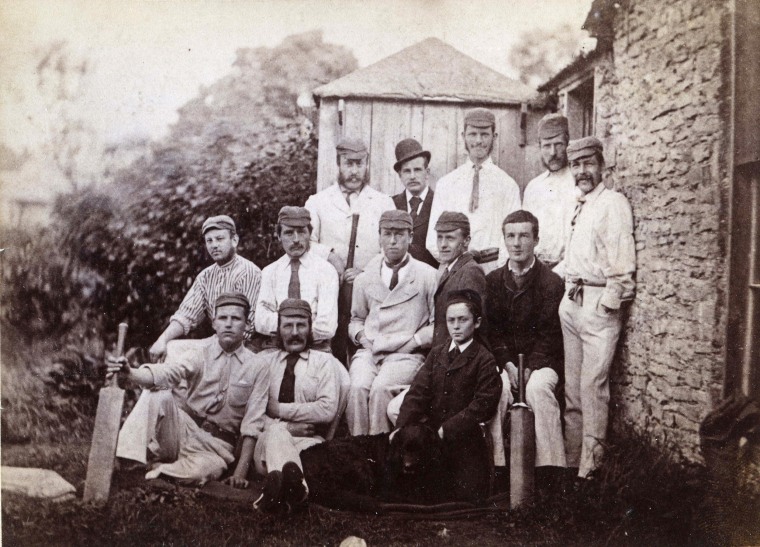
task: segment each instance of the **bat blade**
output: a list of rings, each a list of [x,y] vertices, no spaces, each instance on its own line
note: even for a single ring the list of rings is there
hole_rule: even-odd
[[[124,390],[118,387],[104,387],[100,391],[95,423],[89,457],[83,498],[85,502],[103,502],[108,499],[113,471],[121,417],[124,401]]]
[[[534,491],[535,467],[535,441],[534,414],[527,405],[519,403],[512,406],[510,413],[510,507],[514,509],[532,500]]]

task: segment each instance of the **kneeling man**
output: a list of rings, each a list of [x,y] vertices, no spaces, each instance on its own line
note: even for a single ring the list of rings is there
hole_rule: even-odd
[[[486,314],[489,325],[490,345],[499,366],[506,367],[514,392],[518,389],[516,364],[519,354],[524,354],[527,380],[526,399],[535,416],[536,466],[566,467],[566,461],[560,409],[557,394],[561,392],[563,377],[563,340],[558,311],[564,292],[562,279],[534,256],[534,250],[539,240],[539,224],[535,216],[528,211],[520,210],[509,214],[503,222],[502,230],[509,257],[507,264],[487,274]]]
[[[151,470],[145,475],[147,479],[157,478],[161,474],[200,484],[219,478],[233,461],[239,434],[243,437],[241,451],[249,457],[242,457],[229,483],[244,479],[255,443],[263,428],[269,385],[269,370],[264,362],[243,345],[250,306],[248,299],[242,293],[223,293],[216,299],[213,324],[216,335],[207,346],[188,352],[172,364],[147,364],[135,369],[131,369],[124,358],[108,358],[108,373],[117,373],[145,389],[123,426],[119,436],[116,456],[151,465]],[[184,380],[189,386],[184,404],[176,400],[171,389]]]
[[[412,239],[412,218],[406,211],[390,210],[382,213],[379,224],[381,255],[370,261],[354,283],[351,320],[349,326],[349,336],[360,348],[353,357],[350,368],[351,384],[346,412],[349,429],[352,435],[378,434],[390,431],[390,423],[387,416],[387,406],[393,397],[410,384],[424,360],[424,349],[431,346],[435,310],[436,270],[410,256],[408,252]]]
[[[267,411],[265,430],[255,448],[253,458],[257,472],[267,476],[263,493],[255,505],[259,509],[269,511],[288,505],[295,506],[307,501],[308,489],[304,480],[299,452],[324,441],[328,428],[339,412],[341,373],[347,375],[344,366],[329,353],[309,349],[312,335],[312,311],[307,301],[297,299],[286,299],[278,306],[278,351],[267,353],[266,358],[270,372],[269,401]]]

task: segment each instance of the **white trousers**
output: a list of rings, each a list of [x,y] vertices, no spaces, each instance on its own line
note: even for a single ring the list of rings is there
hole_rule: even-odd
[[[424,356],[420,354],[404,354],[398,353],[387,355],[378,364],[369,350],[362,348],[356,352],[351,362],[349,373],[351,382],[346,410],[346,418],[351,435],[371,435],[389,432],[392,428],[387,416],[387,405],[399,391],[411,384],[417,372],[424,362]]]
[[[619,336],[622,322],[619,311],[608,313],[599,304],[603,288],[585,286],[581,302],[577,303],[569,299],[566,294],[561,303],[559,309],[564,341],[565,363],[565,394],[566,398],[565,421],[565,443],[568,467],[579,467],[578,477],[585,477],[600,465],[608,423],[609,405],[609,372]]]
[[[303,469],[299,453],[309,447],[325,441],[321,436],[307,437],[294,437],[287,429],[285,422],[275,422],[270,424],[258,439],[254,451],[253,461],[257,473],[264,475],[271,471],[281,470],[286,463],[291,461],[297,464],[299,468]]]
[[[146,479],[156,478],[162,474],[202,484],[210,480],[217,480],[234,460],[233,447],[228,443],[216,438],[199,427],[186,412],[180,409],[170,390],[160,390],[156,391],[144,390],[120,431],[116,456],[147,463],[148,452],[161,463],[146,473]]]
[[[526,395],[527,403],[535,413],[536,467],[548,465],[562,467],[566,467],[565,448],[562,432],[560,408],[555,395],[555,390],[559,380],[556,372],[549,368],[544,368],[532,373],[526,386]],[[506,466],[506,457],[504,447],[504,425],[509,408],[514,402],[507,373],[502,371],[501,375],[503,387],[496,415],[487,424],[491,435],[493,446],[494,466]],[[388,406],[388,418],[395,425],[404,397],[408,389],[406,389],[391,401]]]

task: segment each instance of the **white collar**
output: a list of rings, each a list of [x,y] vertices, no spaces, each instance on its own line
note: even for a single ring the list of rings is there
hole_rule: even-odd
[[[511,259],[508,262],[508,267],[510,272],[516,277],[521,277],[525,275],[532,269],[536,261],[535,254],[530,265],[526,268],[522,270],[518,270]]]
[[[418,197],[424,202],[429,191],[429,186],[426,186],[423,190]],[[409,204],[409,202],[413,196],[412,195],[408,190],[405,190],[405,193],[406,203]]]
[[[453,350],[455,347],[459,347],[460,353],[464,353],[465,350],[471,345],[474,340],[474,336],[473,338],[471,338],[466,342],[460,345],[457,345],[452,339],[452,341],[449,347],[449,351]]]

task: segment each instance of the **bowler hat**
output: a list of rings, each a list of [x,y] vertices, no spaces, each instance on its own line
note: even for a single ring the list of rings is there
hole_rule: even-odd
[[[236,232],[236,227],[232,218],[226,215],[220,215],[207,218],[202,225],[202,236],[209,230],[216,229],[224,229],[231,230],[233,233]]]
[[[424,157],[428,163],[431,157],[431,153],[424,150],[419,142],[412,138],[401,140],[396,146],[395,151],[396,161],[394,165],[394,170],[398,172],[403,163],[418,157]]]
[[[310,306],[307,301],[300,299],[288,298],[283,301],[278,308],[278,312],[280,316],[293,316],[311,318],[312,314]]]

